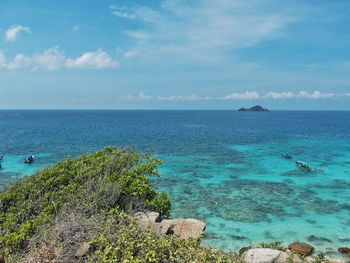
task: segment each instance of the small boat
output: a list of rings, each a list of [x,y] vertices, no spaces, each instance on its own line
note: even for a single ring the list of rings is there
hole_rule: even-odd
[[[292,157],[289,153],[285,152],[284,152],[281,154],[283,158],[291,159]]]
[[[312,170],[311,169],[308,163],[303,161],[298,161],[300,160],[296,161],[296,166],[302,169],[308,170]]]
[[[34,155],[29,155],[22,161],[25,163],[32,163],[34,161],[35,157]]]

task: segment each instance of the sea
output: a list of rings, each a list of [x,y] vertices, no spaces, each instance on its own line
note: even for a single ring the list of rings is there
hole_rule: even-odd
[[[69,155],[73,157],[83,153],[91,153],[109,145],[134,147],[161,159],[165,162],[159,169],[161,177],[152,179],[151,183],[157,190],[167,192],[172,203],[172,217],[198,218],[206,222],[207,228],[203,241],[205,245],[233,251],[245,246],[258,245],[262,242],[284,241],[285,246],[294,241],[304,241],[333,257],[340,257],[337,247],[350,246],[350,111],[294,111],[240,112],[233,110],[212,111],[148,110],[0,110],[0,155],[4,155],[0,172],[0,184],[3,186],[51,165]],[[298,159],[309,163],[311,170],[300,169],[294,164]],[[21,160],[29,154],[33,154],[37,157],[33,164],[24,164]],[[287,159],[280,155],[287,151],[293,158]]]

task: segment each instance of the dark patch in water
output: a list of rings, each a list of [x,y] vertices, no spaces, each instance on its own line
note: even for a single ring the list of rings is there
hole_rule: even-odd
[[[349,242],[350,240],[350,238],[342,237],[338,237],[338,240],[344,242]]]
[[[317,222],[317,221],[310,219],[308,219],[305,221],[311,224],[316,224]]]
[[[264,234],[265,239],[271,240],[275,240],[276,239],[272,234],[270,231],[265,231]]]
[[[343,204],[339,206],[341,207],[341,208],[346,210],[350,210],[350,204],[346,203]]]
[[[233,239],[236,240],[248,240],[248,238],[243,236],[239,236],[230,234],[229,236]]]
[[[205,174],[194,172],[193,175],[194,177],[206,179],[212,178],[212,176]]]
[[[307,237],[307,239],[309,242],[320,243],[329,242],[327,243],[332,243],[332,241],[326,238],[317,236],[315,235],[311,235]]]
[[[212,232],[205,232],[204,237],[208,239],[221,239],[221,236]]]
[[[284,179],[283,182],[287,184],[293,184],[294,183],[293,180],[289,179]]]
[[[336,179],[337,180],[333,180],[330,184],[325,185],[321,184],[314,184],[313,187],[321,188],[326,189],[350,189],[350,183],[344,180]]]

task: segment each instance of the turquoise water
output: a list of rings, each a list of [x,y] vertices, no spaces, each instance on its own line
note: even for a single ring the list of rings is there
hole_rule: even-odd
[[[326,138],[311,139],[302,137],[288,140],[283,144],[271,142],[267,143],[243,145],[230,145],[226,147],[233,153],[243,157],[237,161],[230,164],[211,162],[211,156],[192,156],[192,162],[185,158],[172,158],[172,166],[163,168],[162,173],[168,177],[163,183],[159,182],[160,188],[165,189],[174,197],[174,209],[177,216],[188,216],[201,219],[208,223],[206,236],[204,242],[209,245],[227,249],[238,249],[244,246],[257,244],[263,242],[282,240],[286,243],[301,240],[312,244],[321,251],[327,251],[331,257],[340,257],[336,251],[337,247],[344,246],[350,244],[349,222],[350,206],[349,202],[350,176],[350,155],[348,139]],[[299,159],[307,160],[313,169],[312,171],[301,170],[294,165],[295,159],[291,160],[279,157],[281,150],[286,148]]]
[[[350,246],[350,198],[350,112],[299,112],[285,111],[265,113],[240,113],[232,111],[0,111],[1,144],[0,153],[4,154],[3,168],[0,172],[0,182],[7,183],[51,164],[69,154],[74,156],[86,152],[91,152],[110,144],[123,146],[131,145],[153,154],[157,154],[165,163],[160,169],[162,176],[151,181],[157,189],[168,193],[173,205],[173,216],[198,218],[208,223],[204,243],[228,250],[262,242],[281,240],[286,242],[305,241],[334,257],[341,257],[335,250],[341,246]],[[31,166],[20,162],[28,152],[36,154],[37,159]],[[299,170],[294,163],[299,159],[309,162],[312,171]],[[292,160],[280,158],[283,151],[288,151],[293,156]]]

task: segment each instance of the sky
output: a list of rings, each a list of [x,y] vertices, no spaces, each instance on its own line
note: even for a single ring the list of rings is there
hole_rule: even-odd
[[[36,0],[0,0],[0,109],[235,109],[259,104],[270,109],[293,110],[350,110],[350,1],[336,0],[163,0],[62,0],[58,1]]]

